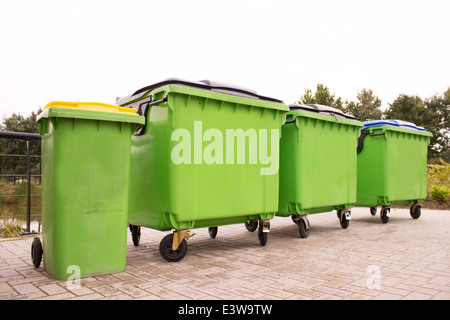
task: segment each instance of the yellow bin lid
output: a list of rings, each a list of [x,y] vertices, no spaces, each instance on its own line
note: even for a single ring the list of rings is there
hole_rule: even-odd
[[[145,118],[137,114],[137,110],[133,108],[122,107],[105,103],[95,102],[76,102],[54,101],[47,104],[42,112],[37,118],[38,122],[42,118],[72,118],[111,121],[145,124]]]
[[[44,108],[44,110],[48,108],[68,108],[80,110],[98,111],[105,112],[119,112],[132,113],[136,113],[137,109],[122,107],[118,106],[104,103],[96,102],[74,102],[58,101],[54,101],[47,104]]]

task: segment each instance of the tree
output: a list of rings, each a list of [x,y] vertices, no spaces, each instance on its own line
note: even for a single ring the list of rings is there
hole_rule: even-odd
[[[357,97],[357,102],[346,102],[346,107],[345,105],[344,111],[351,114],[361,121],[376,120],[382,118],[381,101],[378,97],[373,94],[373,90],[369,89],[363,89],[358,92]]]
[[[425,100],[425,105],[432,115],[430,122],[430,127],[427,129],[434,135],[430,142],[434,158],[442,158],[445,162],[450,162],[450,87],[441,95],[435,95],[430,98]]]
[[[316,90],[313,96],[311,89],[306,89],[304,95],[299,98],[298,104],[318,104],[332,107],[337,108],[343,110],[343,103],[341,97],[335,98],[335,93],[331,94],[329,88],[323,84],[317,84]]]
[[[20,132],[35,133],[39,133],[39,125],[36,121],[38,114],[42,111],[39,109],[36,113],[32,112],[30,116],[26,117],[15,113],[8,118],[4,118],[2,124],[0,124],[0,129],[3,131]],[[26,161],[26,157],[1,156],[0,159],[1,174],[25,174],[27,166]],[[27,151],[26,146],[26,141],[22,140],[1,138],[0,141],[0,153],[4,154],[19,155],[26,155]],[[30,149],[30,155],[40,155],[40,141],[29,141]],[[39,160],[35,158],[31,158],[31,168],[33,174],[39,172]]]
[[[417,125],[422,126],[429,123],[430,114],[427,109],[423,100],[418,96],[409,96],[404,94],[400,94],[393,103],[389,104],[388,108],[384,114],[386,119],[395,119],[412,122]]]
[[[397,119],[411,122],[426,129],[433,134],[430,140],[430,144],[428,147],[428,159],[439,158],[441,155],[448,154],[449,142],[449,117],[450,93],[449,89],[441,96],[436,95],[424,101],[420,97],[401,94],[397,98],[389,107],[385,112],[385,119]]]

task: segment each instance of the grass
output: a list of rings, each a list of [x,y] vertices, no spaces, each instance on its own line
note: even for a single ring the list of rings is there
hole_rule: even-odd
[[[10,184],[8,183],[0,183],[0,238],[13,237],[18,236],[23,231],[26,224],[27,216],[27,183]],[[41,184],[32,183],[31,186],[31,221],[41,221]]]

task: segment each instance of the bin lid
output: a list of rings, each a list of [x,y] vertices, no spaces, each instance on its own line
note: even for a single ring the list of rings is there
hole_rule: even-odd
[[[96,102],[76,102],[58,101],[54,101],[47,104],[43,109],[50,108],[72,108],[80,110],[102,111],[103,112],[116,112],[135,113],[136,111],[129,108],[104,103]]]
[[[374,121],[369,121],[363,122],[363,126],[364,125],[361,129],[362,130],[372,127],[388,126],[392,126],[400,128],[404,128],[409,129],[421,131],[426,131],[426,129],[422,127],[418,126],[413,123],[401,120],[372,120]]]
[[[269,101],[279,103],[284,103],[280,100],[276,99],[259,95],[256,91],[251,89],[236,85],[223,82],[208,80],[193,81],[185,80],[177,78],[170,78],[142,88],[132,94],[122,98],[118,99],[116,102],[117,105],[123,105],[133,100],[135,100],[146,93],[153,90],[166,85],[173,84],[186,86],[193,87],[216,92],[221,93],[243,97],[253,99]]]
[[[346,114],[341,110],[327,106],[316,104],[309,104],[305,105],[297,104],[290,104],[289,107],[291,111],[296,110],[303,110],[331,116],[349,119],[356,120],[358,119],[353,116],[348,114]]]
[[[39,115],[37,121],[41,118],[57,117],[90,119],[97,120],[102,120],[124,122],[129,122],[143,124],[145,123],[145,118],[136,114],[136,110],[109,104],[97,102],[78,102],[54,101],[47,104],[41,114]]]

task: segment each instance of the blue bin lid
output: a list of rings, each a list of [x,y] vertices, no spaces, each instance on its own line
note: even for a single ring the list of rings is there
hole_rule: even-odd
[[[374,121],[369,121],[363,122],[364,126],[360,129],[363,130],[373,127],[386,126],[392,126],[400,128],[404,128],[409,129],[421,131],[426,131],[426,129],[422,127],[418,126],[413,123],[401,120],[372,120]]]

